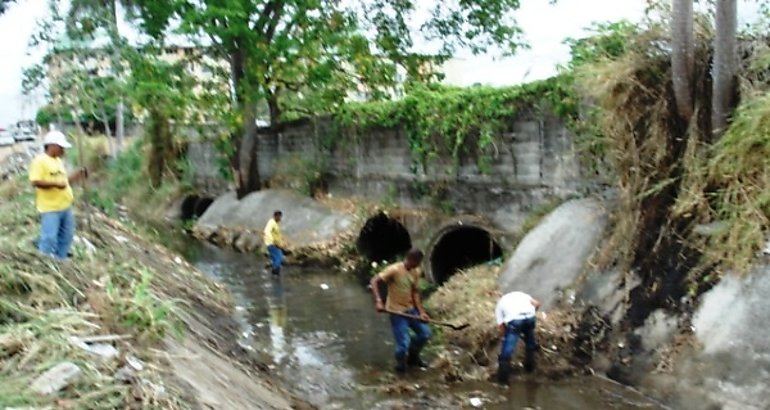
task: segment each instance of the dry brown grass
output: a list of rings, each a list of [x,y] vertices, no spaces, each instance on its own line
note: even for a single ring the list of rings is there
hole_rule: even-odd
[[[177,262],[170,252],[141,238],[125,227],[101,214],[95,213],[90,228],[80,214],[78,234],[96,246],[96,253],[89,253],[83,244],[74,245],[74,259],[66,263],[58,263],[37,253],[32,243],[37,234],[38,224],[32,196],[24,181],[5,183],[0,190],[0,335],[4,347],[0,351],[0,409],[9,406],[51,406],[57,408],[186,408],[182,393],[170,383],[164,359],[152,352],[164,335],[178,335],[184,323],[176,313],[187,304],[199,303],[225,312],[231,304],[226,293],[185,262]],[[39,396],[28,390],[30,382],[44,371],[63,361],[71,361],[83,369],[83,376],[72,386],[52,396]],[[70,343],[69,336],[88,336],[120,333],[128,338],[113,343],[121,355],[111,359],[101,359]],[[125,364],[127,356],[135,356],[146,363],[136,380],[126,383],[112,377]],[[165,386],[165,393],[159,390],[152,385]]]
[[[495,322],[494,311],[497,301],[501,295],[497,285],[500,267],[482,265],[457,273],[428,299],[425,304],[436,317],[456,324],[469,323],[469,327],[461,331],[446,330],[442,332],[444,345],[434,366],[443,370],[448,381],[475,379],[486,379],[496,368],[497,356],[499,352],[499,338]],[[536,332],[538,341],[542,347],[539,363],[539,373],[549,377],[557,378],[581,370],[572,364],[572,353],[578,320],[578,312],[569,310],[555,310],[539,313]],[[519,347],[519,354],[523,356],[523,348]]]
[[[770,229],[770,213],[767,169],[770,152],[767,88],[770,83],[767,71],[770,66],[770,45],[766,39],[743,39],[741,44],[742,64],[740,92],[743,103],[735,113],[730,127],[722,139],[714,144],[710,129],[710,78],[711,38],[710,25],[699,20],[696,29],[696,68],[693,78],[695,113],[689,124],[679,119],[674,102],[668,33],[665,27],[653,24],[634,38],[627,54],[584,67],[576,74],[582,92],[598,105],[603,144],[608,147],[607,157],[612,163],[620,195],[618,209],[613,216],[608,238],[596,262],[602,265],[618,262],[627,269],[644,254],[656,254],[674,240],[705,255],[693,278],[705,267],[717,265],[745,271]],[[707,238],[690,234],[693,224],[723,221],[723,228]]]

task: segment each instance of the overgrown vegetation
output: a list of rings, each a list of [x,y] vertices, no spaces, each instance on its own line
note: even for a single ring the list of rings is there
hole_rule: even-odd
[[[689,170],[687,182],[691,188],[679,200],[677,210],[681,214],[695,216],[700,223],[714,223],[718,227],[710,235],[702,236],[693,235],[691,239],[702,248],[708,263],[714,264],[718,263],[727,268],[745,272],[755,258],[757,251],[765,245],[770,227],[770,94],[767,94],[768,84],[747,83],[745,93],[749,92],[753,95],[743,97],[745,102],[734,113],[731,124],[723,137],[712,147],[697,147],[688,162]],[[764,70],[770,69],[770,61],[765,61]]]
[[[638,325],[656,308],[679,309],[683,295],[696,296],[710,287],[723,269],[747,266],[767,232],[767,199],[762,152],[766,143],[767,101],[758,91],[768,89],[765,63],[759,71],[748,69],[759,60],[767,45],[767,40],[748,38],[742,40],[743,106],[736,114],[726,137],[715,142],[711,128],[710,67],[713,52],[708,19],[699,19],[697,28],[694,54],[696,62],[692,77],[694,113],[691,120],[680,117],[672,84],[671,54],[666,22],[649,21],[637,28],[635,36],[626,36],[619,53],[608,53],[577,68],[575,74],[582,93],[590,97],[599,108],[595,113],[600,132],[596,133],[597,143],[606,148],[605,153],[617,180],[619,199],[609,236],[598,259],[605,266],[616,263],[623,270],[634,270],[641,278],[643,284],[631,292],[630,309],[627,318],[632,325]],[[721,221],[723,228],[705,240],[692,232],[696,224]]]
[[[173,255],[135,235],[121,225],[91,210],[92,224],[81,218],[73,259],[66,263],[58,263],[39,254],[32,243],[39,228],[31,190],[26,182],[19,179],[0,186],[0,356],[0,407],[20,406],[82,408],[187,408],[182,392],[169,382],[168,365],[161,356],[150,353],[166,335],[179,335],[184,317],[178,309],[187,300],[205,300],[204,306],[225,311],[230,303],[226,294],[195,270],[175,261]],[[39,395],[30,391],[30,383],[43,372],[64,361],[73,362],[83,373],[72,386],[54,395]],[[72,337],[94,337],[108,336],[108,342],[120,352],[117,356],[102,358],[74,343]],[[129,356],[146,363],[128,382],[115,376],[117,371],[126,365]]]
[[[364,138],[374,129],[399,129],[406,133],[414,160],[413,173],[427,173],[432,166],[440,167],[445,160],[449,160],[449,167],[439,168],[449,173],[455,172],[462,163],[475,163],[481,172],[488,173],[495,153],[499,151],[503,135],[511,130],[512,120],[522,113],[529,113],[540,117],[553,113],[564,120],[577,117],[578,102],[572,90],[570,78],[558,76],[550,79],[517,86],[499,88],[484,86],[461,88],[436,85],[428,86],[413,86],[401,100],[345,104],[333,115],[338,132],[328,145],[339,146]]]
[[[157,186],[149,176],[150,172],[149,165],[151,147],[141,139],[136,139],[128,148],[124,150],[113,160],[107,161],[105,157],[93,151],[99,149],[98,145],[87,145],[84,149],[88,167],[91,173],[83,200],[114,216],[121,205],[126,207],[135,215],[147,222],[162,220],[170,201],[181,196],[193,188],[192,177],[192,168],[186,158],[176,159],[164,173],[160,182]],[[75,152],[71,154],[75,156],[73,163],[80,163]]]

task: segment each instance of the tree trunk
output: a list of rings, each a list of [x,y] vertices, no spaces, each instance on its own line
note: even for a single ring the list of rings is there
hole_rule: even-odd
[[[156,109],[151,109],[149,113],[149,120],[148,135],[150,142],[150,152],[148,164],[148,169],[152,186],[157,187],[162,184],[165,171],[174,158],[173,139],[168,118]]]
[[[111,0],[110,5],[111,9],[109,33],[113,47],[112,58],[111,62],[113,73],[118,81],[120,81],[120,74],[123,61],[120,49],[120,36],[118,24],[118,19],[117,0]],[[122,90],[116,108],[116,128],[115,132],[116,136],[116,154],[122,150],[124,144],[125,130],[124,122],[125,108],[124,97],[123,99]]]
[[[117,105],[116,110],[116,153],[120,153],[124,145],[125,132],[124,119],[124,112],[125,108],[123,98],[121,97]]]
[[[718,138],[726,131],[728,124],[728,119],[734,106],[736,98],[736,80],[738,59],[737,54],[737,0],[717,0],[716,5],[716,35],[714,45],[714,56],[712,102],[711,122],[713,137]]]
[[[671,27],[672,51],[671,63],[672,67],[673,87],[678,114],[684,121],[689,121],[693,113],[693,86],[692,82],[694,66],[693,5],[693,0],[673,0]]]
[[[80,119],[79,110],[71,109],[71,114],[72,116],[79,134],[82,136],[85,135],[85,131],[83,127]]]
[[[114,149],[114,142],[112,137],[112,133],[109,118],[103,105],[100,108],[100,116],[103,124],[105,128],[105,132],[107,140],[107,154],[109,157],[114,159],[116,155],[116,151]]]
[[[243,153],[244,127],[239,127],[239,129],[234,130],[231,136],[231,143],[235,147],[234,152],[230,160],[230,164],[238,198],[245,196],[246,177],[242,171],[241,166]],[[233,108],[243,110],[244,105],[244,96],[241,90],[245,73],[244,68],[244,60],[242,51],[238,49],[229,55],[232,86],[232,102]]]
[[[270,126],[276,126],[280,121],[281,111],[279,106],[277,94],[272,92],[267,92],[267,102],[269,110],[270,122]]]
[[[258,149],[258,139],[256,121],[256,116],[257,110],[255,104],[247,104],[243,107],[244,115],[244,132],[238,152],[240,169],[238,170],[241,177],[241,184],[237,192],[239,200],[252,192],[258,191],[261,187],[261,181],[259,172]]]

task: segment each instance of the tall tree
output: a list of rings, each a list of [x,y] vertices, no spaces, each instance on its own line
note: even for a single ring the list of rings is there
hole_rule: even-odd
[[[683,120],[689,121],[693,113],[693,86],[692,81],[694,66],[694,53],[693,0],[673,0],[671,25],[672,53],[671,57],[673,78],[673,86],[678,113]]]
[[[735,106],[736,86],[736,79],[738,66],[737,43],[737,0],[716,0],[716,35],[714,41],[713,79],[711,123],[713,135],[717,138],[721,136],[727,128],[729,116]]]
[[[139,102],[141,114],[145,117],[145,138],[149,145],[148,172],[152,185],[156,187],[161,185],[164,177],[169,173],[174,173],[178,151],[174,136],[175,131],[174,124],[184,125],[194,113],[192,106],[196,98],[193,91],[197,84],[190,74],[186,61],[169,62],[160,57],[163,53],[163,49],[153,48],[148,46],[133,54],[129,60],[131,71],[128,81],[131,99]]]
[[[97,30],[101,29],[105,31],[109,39],[109,46],[104,50],[109,52],[112,73],[120,83],[124,82],[124,72],[125,61],[123,50],[127,45],[120,33],[119,28],[118,4],[121,3],[127,7],[131,6],[131,0],[71,0],[67,20],[68,32],[75,37],[80,36],[92,36]],[[116,102],[115,114],[116,118],[115,134],[117,142],[117,153],[123,147],[125,134],[125,99],[120,95]]]
[[[488,0],[437,2],[426,8],[424,3],[407,0],[371,0],[360,2],[341,2],[337,0],[136,0],[145,31],[158,36],[174,21],[181,22],[181,30],[194,37],[207,37],[213,49],[230,62],[230,75],[233,86],[233,106],[242,120],[234,134],[233,142],[236,148],[232,163],[239,197],[260,188],[257,162],[256,125],[258,103],[267,104],[271,125],[280,122],[284,118],[286,95],[312,95],[324,99],[325,103],[315,105],[329,108],[343,101],[348,92],[360,87],[375,97],[387,98],[387,89],[397,82],[397,65],[403,66],[414,80],[424,80],[428,62],[444,60],[458,48],[466,48],[478,54],[497,46],[505,52],[513,52],[523,41],[512,12],[519,8],[519,0]],[[425,39],[439,43],[440,51],[430,58],[414,53],[415,32],[419,30]],[[422,14],[430,17],[421,20]]]

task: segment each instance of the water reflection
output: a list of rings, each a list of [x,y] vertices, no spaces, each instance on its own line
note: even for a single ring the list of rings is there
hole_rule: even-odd
[[[288,319],[288,314],[283,285],[283,278],[280,276],[273,276],[270,284],[271,290],[267,298],[267,303],[269,311],[270,324],[269,324],[271,344],[272,346],[273,359],[276,364],[280,364],[287,357],[287,344],[284,332]]]

